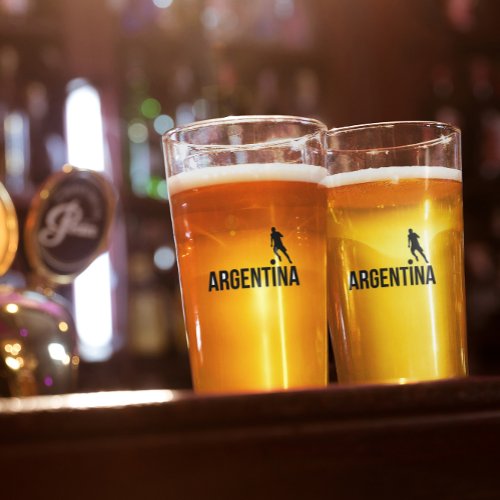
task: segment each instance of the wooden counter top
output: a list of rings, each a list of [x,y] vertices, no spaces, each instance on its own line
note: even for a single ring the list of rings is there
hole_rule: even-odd
[[[467,499],[500,498],[500,378],[469,378],[460,380],[393,386],[330,386],[326,389],[259,394],[198,397],[188,392],[156,391],[136,391],[129,393],[103,393],[19,399],[0,399],[0,475],[3,479],[0,498],[31,498],[156,499],[316,499],[387,498],[408,499]]]

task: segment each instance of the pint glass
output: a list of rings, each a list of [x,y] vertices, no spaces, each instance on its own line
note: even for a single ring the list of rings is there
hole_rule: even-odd
[[[462,184],[460,142],[460,130],[446,124],[431,122],[392,122],[340,128],[329,131],[327,138],[329,175],[323,182],[327,189],[328,209],[327,226],[329,307],[328,313],[338,379],[342,382],[365,383],[377,382],[400,383],[463,376],[467,371],[463,254]]]
[[[320,183],[327,173],[324,163],[324,125],[312,119],[278,116],[246,116],[202,121],[173,130],[163,137],[170,203],[194,389],[198,392],[247,391],[272,390],[326,385],[327,377],[326,252],[325,220],[326,190]]]

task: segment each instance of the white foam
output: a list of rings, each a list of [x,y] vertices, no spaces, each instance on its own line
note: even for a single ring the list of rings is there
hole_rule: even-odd
[[[327,176],[327,171],[324,167],[302,164],[271,163],[273,164],[246,164],[216,167],[201,168],[196,170],[182,172],[173,176],[168,178],[168,188],[170,197],[176,193],[189,189],[212,185],[231,183],[265,181],[271,181],[275,180],[308,182],[313,183],[318,183]]]
[[[328,187],[337,187],[345,185],[363,183],[382,181],[390,181],[396,183],[401,179],[440,179],[462,181],[462,172],[456,169],[438,166],[392,166],[390,167],[371,168],[350,172],[346,172],[334,174],[328,176],[322,180],[322,184]]]

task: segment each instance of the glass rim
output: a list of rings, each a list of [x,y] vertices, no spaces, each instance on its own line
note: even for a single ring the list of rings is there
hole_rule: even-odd
[[[283,145],[299,139],[311,138],[321,132],[326,134],[328,127],[318,119],[293,115],[231,115],[229,116],[196,121],[171,129],[162,135],[162,143],[167,144],[188,145],[190,148],[202,151],[207,151],[249,149]],[[181,132],[189,132],[216,125],[222,125],[243,124],[246,123],[283,123],[313,125],[317,126],[318,130],[294,137],[278,138],[272,141],[260,142],[255,142],[243,144],[199,144],[179,139],[178,136]]]
[[[369,123],[338,127],[329,129],[326,134],[326,151],[333,151],[352,152],[388,151],[401,150],[416,147],[421,147],[437,145],[449,139],[453,136],[460,136],[461,132],[460,128],[454,125],[445,122],[424,120],[409,120],[405,121],[390,121]],[[395,127],[396,125],[410,126],[414,126],[415,130],[426,127],[437,130],[441,129],[448,132],[443,136],[417,142],[411,142],[399,145],[382,145],[364,148],[343,148],[331,147],[328,143],[328,139],[336,135],[352,132]]]

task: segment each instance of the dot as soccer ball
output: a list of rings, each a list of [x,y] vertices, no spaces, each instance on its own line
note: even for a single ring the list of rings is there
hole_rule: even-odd
[[[277,260],[273,259],[269,262],[273,265],[277,262],[275,261]]]
[[[411,259],[409,259],[408,262],[409,265],[413,264],[413,260]]]

